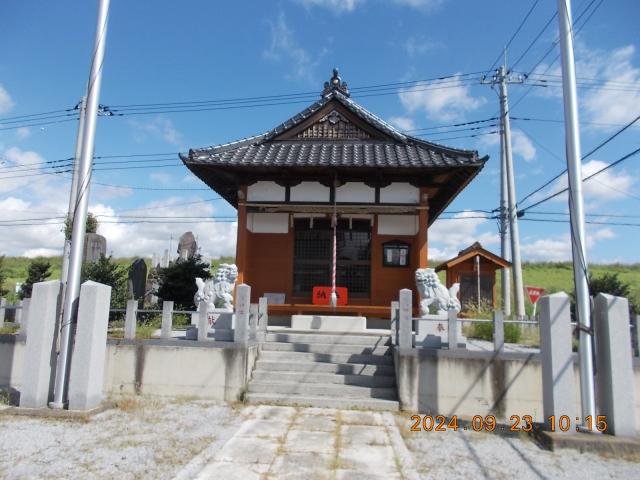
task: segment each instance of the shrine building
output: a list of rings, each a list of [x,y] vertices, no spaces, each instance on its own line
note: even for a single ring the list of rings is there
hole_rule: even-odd
[[[447,147],[404,134],[352,100],[347,86],[334,70],[332,78],[325,84],[319,100],[266,133],[222,145],[195,149],[179,156],[194,174],[238,210],[236,263],[238,268],[238,283],[250,284],[253,303],[266,293],[270,299],[269,312],[285,314],[335,313],[389,318],[390,303],[402,288],[415,288],[414,270],[428,266],[428,228],[483,167],[488,157],[479,157],[477,151]],[[334,229],[332,219],[337,217],[336,230],[335,281],[341,295],[337,307],[319,305],[322,301],[312,298],[314,287],[332,286]]]

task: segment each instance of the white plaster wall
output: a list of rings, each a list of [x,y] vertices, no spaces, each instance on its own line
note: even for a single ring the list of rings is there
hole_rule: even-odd
[[[380,189],[380,202],[384,203],[415,204],[419,204],[419,189],[407,183],[393,183],[390,185]]]
[[[300,184],[290,188],[290,200],[296,202],[330,202],[330,189],[317,182],[301,182]]]
[[[285,188],[276,184],[275,182],[265,181],[259,181],[247,187],[247,201],[278,201],[285,202]]]
[[[383,235],[413,235],[417,234],[419,226],[418,216],[414,215],[378,215],[378,234]]]
[[[336,189],[336,202],[341,203],[375,203],[375,189],[367,186],[362,182],[348,182]]]
[[[254,233],[271,233],[284,234],[288,233],[289,223],[289,215],[286,213],[249,213],[247,216],[247,229]]]

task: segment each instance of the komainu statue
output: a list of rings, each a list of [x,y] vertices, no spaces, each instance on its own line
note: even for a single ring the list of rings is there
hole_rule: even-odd
[[[461,311],[461,304],[457,297],[459,287],[459,283],[454,283],[449,290],[440,282],[439,278],[434,269],[430,268],[417,269],[415,275],[417,291],[420,297],[420,316],[424,317],[429,314],[429,307],[433,304],[439,314],[453,310],[457,312]]]
[[[206,281],[199,277],[195,279],[198,290],[194,296],[194,302],[199,310],[200,302],[205,301],[207,304],[207,312],[212,311],[217,308],[229,311],[233,311],[233,291],[238,274],[238,270],[235,264],[220,264],[216,273],[215,277]]]

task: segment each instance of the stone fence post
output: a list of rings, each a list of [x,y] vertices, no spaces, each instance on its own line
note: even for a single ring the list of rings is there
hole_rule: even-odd
[[[267,332],[268,320],[268,301],[267,297],[260,297],[258,305],[258,316],[257,331],[256,340],[261,343],[265,341]]]
[[[5,298],[1,297],[0,298],[0,328],[4,328],[5,314],[5,310],[6,302]]]
[[[19,334],[20,334],[26,337],[27,336],[29,319],[29,313],[31,301],[31,298],[26,298],[21,301],[22,308],[21,311],[21,318]]]
[[[398,332],[399,310],[399,301],[391,301],[390,318],[390,333],[391,345],[397,345],[398,339]]]
[[[501,351],[504,347],[504,318],[502,310],[495,310],[493,313],[493,317],[494,329],[493,333],[494,351],[496,352]]]
[[[639,358],[640,356],[640,315],[635,316],[635,327],[636,347],[636,353]]]
[[[81,285],[78,309],[76,334],[69,378],[68,402],[70,410],[90,410],[99,406],[103,399],[103,391],[106,345],[111,291],[112,287],[91,281],[87,281]]]
[[[20,300],[16,305],[17,308],[14,309],[14,323],[17,325],[21,326],[22,322],[23,314],[23,300]]]
[[[172,319],[174,303],[173,301],[163,301],[162,306],[162,313],[161,334],[161,338],[167,340],[171,338],[172,330]]]
[[[600,293],[595,297],[594,310],[594,319],[596,355],[596,390],[599,410],[598,415],[606,415],[607,428],[606,433],[618,436],[636,437],[635,420],[634,377],[632,360],[631,341],[629,322],[629,310],[628,299]]]
[[[562,291],[554,294],[542,296],[539,300],[541,361],[542,365],[543,413],[546,428],[563,434],[558,425],[559,416],[568,416],[572,421],[576,415],[576,395],[574,371],[574,356],[572,350],[572,328],[570,322],[570,304],[568,295]],[[549,419],[553,415],[556,425],[549,425]]]
[[[127,301],[126,308],[125,322],[124,331],[124,339],[135,339],[136,337],[137,317],[138,301],[133,299]]]
[[[32,292],[33,301],[31,306],[33,315],[31,328],[27,335],[23,364],[23,378],[20,399],[20,407],[29,408],[46,408],[49,396],[53,393],[52,368],[55,373],[56,357],[54,342],[58,324],[58,316],[60,305],[61,283],[57,280],[35,283]]]
[[[449,350],[456,350],[458,347],[457,312],[454,310],[450,310],[447,312],[448,320],[448,346]]]
[[[243,283],[237,286],[236,290],[235,307],[236,319],[235,317],[234,342],[243,344],[247,344],[249,339],[249,328],[250,306],[251,287]]]
[[[413,348],[413,342],[412,293],[411,289],[401,289],[399,295],[399,312],[398,335],[398,345],[400,349],[409,348]]]
[[[197,341],[206,341],[208,337],[209,326],[208,313],[207,311],[208,305],[206,301],[202,300],[199,304],[198,311],[197,337]]]

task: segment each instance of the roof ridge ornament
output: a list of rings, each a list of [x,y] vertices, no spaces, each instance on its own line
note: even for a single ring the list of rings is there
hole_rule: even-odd
[[[321,97],[326,97],[334,91],[338,91],[347,97],[350,97],[350,95],[346,81],[344,83],[339,75],[338,68],[334,68],[332,76],[329,81],[324,83],[324,88],[321,94]]]

